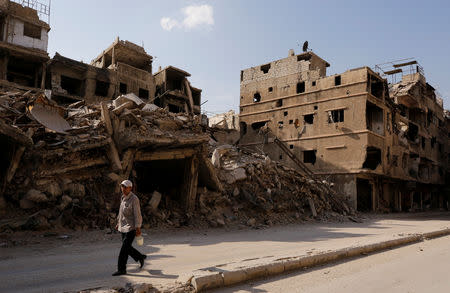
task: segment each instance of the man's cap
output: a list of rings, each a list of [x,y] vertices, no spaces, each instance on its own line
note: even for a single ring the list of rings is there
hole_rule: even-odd
[[[127,187],[132,187],[133,185],[133,183],[129,180],[125,180],[121,182],[121,185]]]

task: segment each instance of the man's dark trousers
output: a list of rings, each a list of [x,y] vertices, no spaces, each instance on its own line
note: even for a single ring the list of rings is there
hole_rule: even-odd
[[[128,256],[131,256],[136,262],[142,259],[143,255],[138,251],[134,248],[132,246],[133,241],[136,235],[136,231],[134,230],[131,231],[127,233],[122,233],[122,245],[119,256],[118,263],[118,271],[126,272],[126,266],[128,258]]]

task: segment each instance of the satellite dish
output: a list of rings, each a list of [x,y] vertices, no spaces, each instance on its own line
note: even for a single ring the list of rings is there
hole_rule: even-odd
[[[307,52],[308,48],[308,41],[305,41],[303,45],[303,52]]]

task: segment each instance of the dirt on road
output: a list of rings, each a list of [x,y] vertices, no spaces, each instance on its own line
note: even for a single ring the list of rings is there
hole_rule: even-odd
[[[162,287],[172,286],[186,282],[195,270],[215,271],[228,267],[236,267],[249,260],[262,261],[268,257],[281,257],[300,255],[342,248],[351,245],[364,244],[382,241],[410,234],[426,232],[450,227],[450,212],[440,213],[402,214],[385,216],[379,215],[366,215],[363,223],[348,222],[338,223],[307,223],[284,226],[275,226],[258,229],[201,229],[144,230],[145,244],[139,249],[149,257],[143,270],[138,270],[138,265],[129,259],[128,275],[121,277],[111,277],[111,273],[116,269],[117,256],[120,248],[120,235],[101,231],[60,233],[56,235],[41,234],[15,235],[11,238],[0,240],[0,292],[59,292],[104,287],[124,286],[128,283],[147,283]]]

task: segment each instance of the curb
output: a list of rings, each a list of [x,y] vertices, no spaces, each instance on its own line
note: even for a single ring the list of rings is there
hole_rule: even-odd
[[[191,283],[194,287],[196,292],[201,292],[209,289],[213,289],[233,285],[247,281],[281,274],[287,272],[325,264],[360,255],[384,250],[418,242],[429,239],[450,235],[450,228],[418,234],[397,239],[385,241],[377,243],[354,247],[345,248],[330,252],[317,254],[312,256],[304,256],[280,259],[275,260],[271,263],[237,270],[222,272],[201,276],[193,276]]]

